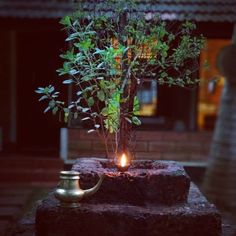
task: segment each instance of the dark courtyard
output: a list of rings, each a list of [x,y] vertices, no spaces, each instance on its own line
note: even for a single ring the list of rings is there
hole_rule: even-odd
[[[236,0],[126,0],[17,0],[1,0],[0,5],[0,236],[43,236],[98,235],[96,230],[100,230],[103,236],[208,235],[236,236],[236,53]],[[92,196],[87,199],[65,200],[60,191],[65,191],[73,185],[83,196]],[[78,185],[80,172],[82,190]],[[122,156],[126,156],[126,163],[122,163]],[[65,179],[70,180],[72,184],[68,186]]]

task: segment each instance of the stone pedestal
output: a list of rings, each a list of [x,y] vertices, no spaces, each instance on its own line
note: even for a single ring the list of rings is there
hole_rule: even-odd
[[[114,164],[111,160],[91,158],[83,158],[78,160],[72,169],[80,173],[81,187],[84,189],[90,188],[96,184],[99,178],[99,174],[105,174],[105,178],[100,189],[94,196],[84,201],[91,203],[104,203],[140,205],[144,205],[147,203],[171,205],[181,202],[186,202],[188,196],[190,181],[183,168],[174,162],[145,160],[146,161],[139,160],[133,161],[128,171],[123,172],[119,172]]]
[[[192,236],[196,235],[203,236],[213,236],[221,235],[221,218],[216,208],[205,199],[197,188],[192,183],[190,188],[190,182],[182,167],[173,162],[147,161],[141,161],[133,162],[131,168],[125,173],[117,172],[112,162],[106,160],[90,159],[81,159],[73,166],[73,170],[81,172],[81,185],[83,182],[85,188],[92,186],[97,180],[99,174],[104,172],[106,176],[99,192],[89,199],[84,199],[79,208],[71,209],[60,207],[58,202],[54,197],[52,192],[38,207],[36,214],[36,236],[69,236],[73,235],[88,236],[135,236],[139,235],[150,236]]]

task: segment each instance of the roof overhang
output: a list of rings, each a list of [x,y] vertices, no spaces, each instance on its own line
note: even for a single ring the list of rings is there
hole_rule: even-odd
[[[155,0],[137,0],[137,6],[130,14],[131,17],[138,17],[140,13],[148,19],[153,19],[151,18],[158,14],[163,20],[178,20],[176,21],[190,20],[200,22],[236,22],[236,0]],[[77,2],[72,0],[2,0],[0,3],[0,17],[29,18],[60,18],[73,12],[77,7]],[[88,14],[93,14],[99,10],[103,15],[112,15],[113,10],[111,5],[107,5],[101,0],[85,0],[84,3],[84,9]]]

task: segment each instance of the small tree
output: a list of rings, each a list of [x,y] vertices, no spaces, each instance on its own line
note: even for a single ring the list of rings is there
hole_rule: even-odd
[[[43,96],[38,100],[49,99],[48,106],[44,112],[51,110],[54,115],[58,112],[63,113],[65,122],[72,117],[76,118],[80,116],[82,121],[90,121],[92,127],[88,132],[96,132],[105,144],[108,157],[109,155],[108,144],[115,135],[115,140],[112,152],[115,154],[120,151],[125,152],[130,152],[132,126],[142,124],[138,118],[139,104],[137,93],[145,79],[155,79],[160,84],[176,85],[181,87],[194,85],[197,81],[192,74],[198,69],[197,60],[204,43],[203,36],[197,37],[192,34],[196,26],[188,21],[180,25],[162,21],[158,15],[153,15],[151,19],[146,19],[144,15],[139,15],[138,19],[131,16],[136,9],[135,2],[131,0],[125,1],[121,0],[113,2],[108,0],[103,4],[111,4],[112,14],[105,15],[99,11],[94,11],[88,16],[83,12],[83,4],[79,11],[71,16],[65,16],[61,21],[68,33],[67,41],[70,49],[60,56],[65,60],[62,68],[58,70],[60,76],[67,77],[62,83],[67,85],[72,84],[75,92],[73,99],[68,105],[63,101],[58,100],[58,94],[51,85],[44,88],[39,88],[35,91]]]

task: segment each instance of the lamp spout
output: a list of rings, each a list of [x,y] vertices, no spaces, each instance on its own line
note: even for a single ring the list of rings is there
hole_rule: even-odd
[[[103,173],[100,177],[100,178],[97,184],[93,187],[89,189],[85,190],[84,191],[83,189],[84,193],[83,197],[85,198],[91,196],[96,193],[99,189],[102,183],[105,176]]]

